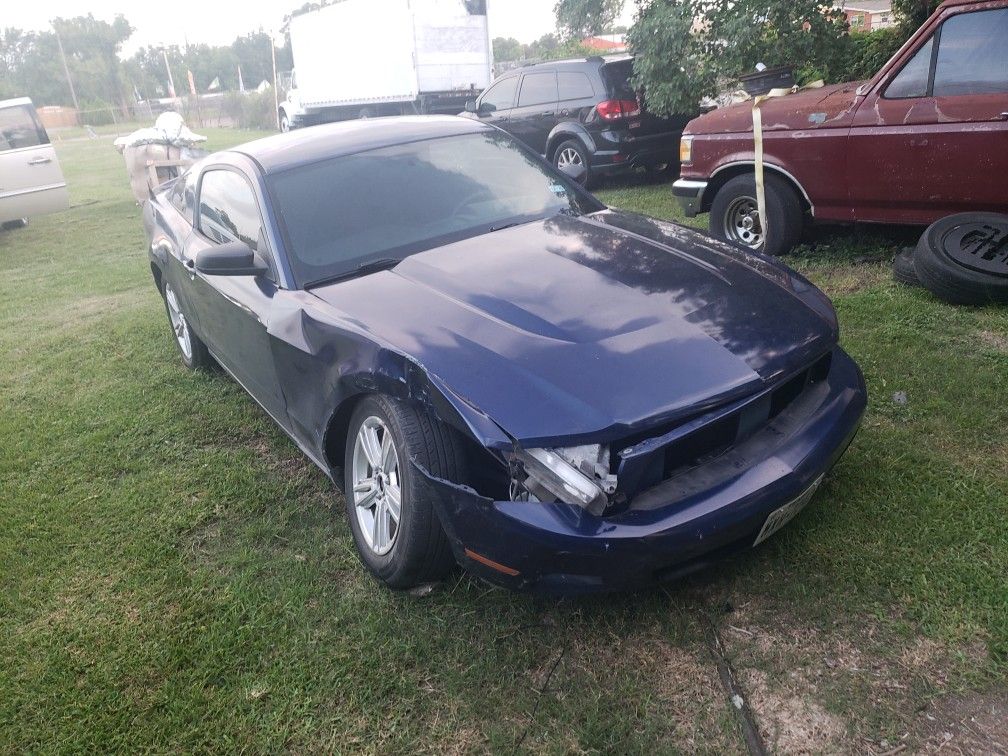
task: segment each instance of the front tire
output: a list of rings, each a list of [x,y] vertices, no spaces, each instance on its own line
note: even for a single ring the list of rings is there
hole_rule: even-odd
[[[801,236],[803,225],[803,212],[799,196],[784,180],[773,174],[765,173],[765,194],[767,218],[771,233],[765,234],[760,226],[757,208],[755,174],[739,175],[726,182],[717,193],[713,201],[709,216],[709,231],[715,237],[774,256],[787,253],[797,244]]]
[[[279,124],[280,129],[281,133],[287,133],[291,130],[290,121],[285,111],[281,111],[280,115]]]
[[[189,370],[204,369],[209,368],[213,361],[206,346],[192,330],[188,321],[181,309],[178,296],[170,283],[166,283],[162,292],[170,325],[183,363]]]
[[[372,575],[393,589],[406,589],[444,579],[456,565],[451,548],[420,475],[410,464],[413,459],[435,477],[458,481],[464,479],[465,467],[461,450],[452,431],[425,412],[382,396],[370,396],[359,404],[350,421],[344,455],[344,484],[346,512],[359,558]]]

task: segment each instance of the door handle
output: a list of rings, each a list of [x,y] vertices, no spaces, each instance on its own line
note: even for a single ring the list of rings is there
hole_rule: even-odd
[[[51,163],[51,158],[47,157],[38,157],[32,159],[28,161],[28,165],[32,166],[46,164]]]

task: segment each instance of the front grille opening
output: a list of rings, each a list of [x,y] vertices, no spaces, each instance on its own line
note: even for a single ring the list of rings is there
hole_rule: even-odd
[[[828,353],[807,368],[783,382],[771,391],[728,416],[704,426],[688,436],[668,445],[664,450],[663,470],[662,479],[666,480],[702,465],[716,458],[735,445],[752,436],[785,411],[810,387],[826,379],[831,366],[832,354]]]
[[[734,444],[738,435],[740,418],[740,414],[733,414],[701,428],[685,438],[665,448],[664,478],[668,478],[675,474],[710,461],[726,451]]]

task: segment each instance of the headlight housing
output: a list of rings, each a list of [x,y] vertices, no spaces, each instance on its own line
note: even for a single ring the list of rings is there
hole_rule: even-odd
[[[598,444],[558,449],[537,448],[528,450],[517,448],[512,455],[512,467],[513,499],[521,489],[539,500],[557,500],[580,507],[597,516],[603,514],[609,503],[609,496],[616,491],[617,477],[609,473],[609,449]]]
[[[680,163],[687,164],[692,162],[692,150],[694,137],[691,135],[682,135],[680,142],[679,155]]]

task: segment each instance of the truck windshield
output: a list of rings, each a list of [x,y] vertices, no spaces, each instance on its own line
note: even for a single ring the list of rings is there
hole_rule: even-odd
[[[541,163],[501,132],[486,132],[433,139],[371,150],[295,168],[273,176],[269,182],[284,227],[291,267],[300,286],[306,287],[372,267],[370,263],[402,258],[433,247],[501,229],[506,226],[563,214],[580,214],[604,208],[565,177]]]

